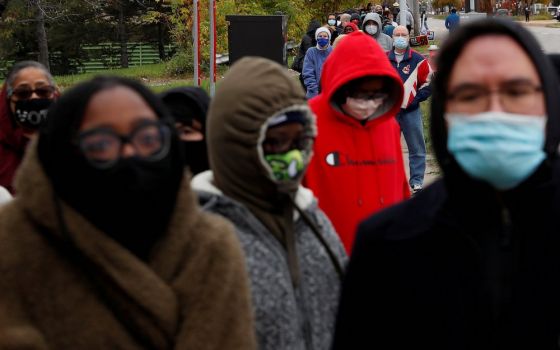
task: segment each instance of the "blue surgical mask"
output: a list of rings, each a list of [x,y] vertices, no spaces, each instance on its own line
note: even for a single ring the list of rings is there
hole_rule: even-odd
[[[318,37],[317,42],[320,47],[324,47],[328,45],[329,43],[329,39],[327,38],[319,38]]]
[[[486,112],[474,115],[446,114],[445,118],[448,124],[448,149],[465,172],[474,178],[488,182],[498,190],[506,190],[516,187],[533,173],[546,157],[544,149],[546,117],[540,116],[532,116],[513,114],[501,112]]]
[[[401,49],[406,49],[408,46],[408,39],[405,37],[396,37],[394,41],[394,46],[398,49],[403,50]]]
[[[328,21],[328,25],[333,26],[336,24],[336,20],[331,19],[329,20]]]

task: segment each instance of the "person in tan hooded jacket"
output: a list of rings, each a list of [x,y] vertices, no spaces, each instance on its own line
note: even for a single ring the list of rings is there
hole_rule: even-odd
[[[221,218],[200,212],[185,174],[178,139],[172,123],[155,95],[138,83],[126,79],[103,77],[83,84],[66,93],[50,111],[47,127],[30,146],[16,179],[18,196],[0,208],[0,349],[255,349],[248,282],[241,250],[230,224]]]
[[[244,249],[251,282],[256,332],[259,349],[329,349],[331,342],[342,274],[347,258],[343,247],[328,218],[318,207],[312,192],[299,184],[312,154],[313,140],[316,134],[314,117],[307,105],[302,88],[280,65],[264,58],[246,57],[236,62],[222,81],[210,106],[208,118],[208,146],[211,171],[198,174],[191,183],[197,192],[204,210],[219,214],[231,220]]]

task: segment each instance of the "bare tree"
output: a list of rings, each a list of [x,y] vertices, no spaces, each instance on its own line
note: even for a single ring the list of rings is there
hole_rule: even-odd
[[[48,42],[46,29],[45,26],[45,11],[42,6],[43,4],[41,0],[30,0],[29,6],[32,6],[35,12],[36,30],[36,38],[39,51],[37,61],[41,63],[50,70],[49,59]]]

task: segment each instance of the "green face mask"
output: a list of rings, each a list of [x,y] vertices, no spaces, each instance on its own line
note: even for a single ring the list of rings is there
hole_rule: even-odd
[[[304,167],[303,157],[301,151],[297,149],[295,149],[286,153],[278,154],[274,154],[266,155],[265,159],[272,169],[274,177],[277,181],[284,181],[291,180],[297,177],[303,171]]]

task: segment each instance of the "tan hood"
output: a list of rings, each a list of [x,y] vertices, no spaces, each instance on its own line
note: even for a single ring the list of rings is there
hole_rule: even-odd
[[[293,221],[293,199],[301,181],[301,177],[289,182],[279,183],[273,180],[271,169],[264,160],[261,143],[264,139],[269,119],[291,110],[299,110],[305,112],[308,121],[306,131],[311,136],[315,136],[315,121],[305,99],[304,93],[298,81],[289,75],[283,67],[267,59],[254,57],[246,57],[235,63],[222,81],[210,106],[208,117],[208,147],[210,164],[214,174],[214,183],[225,195],[245,205],[284,246],[287,251],[288,261],[294,285],[298,285],[299,277],[295,247]],[[311,148],[303,153],[305,165],[309,163]]]
[[[247,57],[237,62],[222,81],[210,106],[208,120],[208,143],[210,164],[214,174],[216,185],[228,196],[245,204],[267,210],[273,210],[277,206],[273,201],[284,193],[296,193],[301,178],[289,183],[280,184],[272,179],[270,169],[264,160],[261,146],[267,127],[268,120],[281,113],[293,110],[300,110],[308,115],[307,134],[315,136],[315,123],[299,83],[289,75],[285,69],[272,61],[263,58]],[[310,150],[303,156],[310,158]]]

